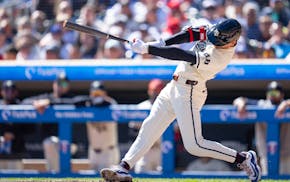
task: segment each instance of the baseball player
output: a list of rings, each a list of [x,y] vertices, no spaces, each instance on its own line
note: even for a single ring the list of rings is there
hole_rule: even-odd
[[[132,50],[137,53],[144,54],[148,53],[157,56],[172,60],[180,61],[176,69],[171,82],[169,82],[161,92],[153,104],[150,114],[144,121],[136,139],[118,166],[114,168],[105,168],[100,171],[103,178],[108,181],[132,181],[132,177],[128,172],[136,163],[149,149],[176,117],[185,148],[190,154],[201,157],[209,157],[237,164],[242,169],[246,172],[250,180],[253,182],[260,180],[261,173],[257,161],[256,153],[251,150],[247,152],[240,152],[222,145],[220,143],[204,139],[202,135],[202,128],[201,124],[200,111],[206,100],[207,94],[206,82],[211,79],[228,65],[234,53],[234,48],[241,33],[241,25],[236,19],[227,19],[219,23],[215,24],[209,29],[203,27],[195,28],[190,27],[166,39],[155,42],[144,43],[143,41],[139,40],[134,41],[131,45]],[[196,41],[196,43],[191,50],[184,50],[174,47],[169,46],[171,45],[178,44]]]
[[[290,100],[284,100],[284,92],[281,84],[275,81],[273,81],[268,84],[266,92],[266,99],[252,99],[244,97],[239,97],[234,100],[233,103],[237,108],[238,113],[241,118],[245,116],[247,112],[246,105],[256,105],[265,108],[270,108],[277,105],[277,109],[275,115],[278,118],[283,116],[283,114],[288,107],[290,107]],[[279,174],[290,174],[290,145],[289,141],[290,137],[290,123],[282,123],[280,129],[280,151]],[[268,172],[267,148],[266,138],[267,128],[266,123],[255,123],[255,135],[257,151],[260,158],[260,161],[262,172],[265,176]]]
[[[91,168],[98,171],[104,167],[118,164],[120,157],[120,151],[118,145],[118,130],[116,122],[86,122],[89,145],[88,154],[88,159],[90,160]],[[102,107],[111,105],[117,103],[113,98],[109,97],[102,82],[98,81],[91,82],[90,93],[90,102],[85,105],[96,107]]]
[[[162,156],[161,147],[161,138],[159,138],[152,146],[146,154],[139,160],[137,162],[134,169],[135,173],[140,173],[156,171],[161,171],[161,154]],[[163,88],[164,88],[165,84],[162,80],[158,79],[151,79],[148,85],[147,93],[149,98],[146,100],[138,104],[137,107],[140,109],[151,109],[152,105]],[[129,127],[136,131],[140,129],[142,123],[138,122],[129,122]],[[137,136],[137,132],[134,133],[135,134],[136,133]]]

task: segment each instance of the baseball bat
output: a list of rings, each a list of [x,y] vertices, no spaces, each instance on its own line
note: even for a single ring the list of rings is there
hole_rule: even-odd
[[[130,43],[130,41],[116,36],[112,35],[108,33],[106,33],[91,27],[82,25],[68,21],[64,21],[63,26],[64,28],[73,30],[88,34],[94,36],[101,38],[110,39],[112,39],[123,42]]]

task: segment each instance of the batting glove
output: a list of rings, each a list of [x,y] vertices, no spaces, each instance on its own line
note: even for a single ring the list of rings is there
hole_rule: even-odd
[[[140,54],[144,54],[148,53],[148,44],[144,43],[142,40],[138,39],[137,39],[132,43],[131,44],[131,49],[135,52]]]
[[[157,41],[148,42],[147,44],[151,46],[160,47],[166,46],[166,44],[164,40],[162,39],[160,39]]]

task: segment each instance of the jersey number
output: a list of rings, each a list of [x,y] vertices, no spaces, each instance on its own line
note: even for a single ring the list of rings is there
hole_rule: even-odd
[[[210,58],[209,60],[210,56],[208,53],[204,53],[205,59],[204,64],[208,65],[210,62]]]

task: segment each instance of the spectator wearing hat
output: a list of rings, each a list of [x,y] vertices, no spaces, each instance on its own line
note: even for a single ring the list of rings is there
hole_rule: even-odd
[[[118,132],[117,123],[109,121],[99,122],[90,122],[92,121],[86,123],[89,146],[88,153],[88,157],[90,164],[91,169],[98,171],[104,167],[110,166],[117,165],[120,159],[120,151],[118,145]],[[117,104],[117,103],[113,98],[108,95],[106,89],[101,81],[93,81],[91,84],[89,93],[90,101],[85,105],[91,107],[106,107]]]
[[[60,46],[53,44],[49,44],[51,45],[47,45],[44,49],[45,49],[45,59],[48,60],[56,60],[60,59]]]
[[[52,45],[56,45],[61,46],[62,44],[62,39],[61,41],[63,33],[62,28],[60,24],[52,24],[54,25],[50,26],[48,34],[47,32],[40,41],[40,43],[39,43],[41,47],[44,47]]]
[[[135,173],[140,173],[158,171],[162,171],[161,156],[162,156],[161,145],[161,139],[158,139],[153,145],[150,149],[136,164],[134,168]],[[164,89],[165,84],[162,80],[158,79],[152,79],[148,84],[147,92],[148,98],[148,99],[143,101],[137,105],[138,109],[149,109],[151,108],[153,103],[162,89],[163,87]],[[131,121],[133,122],[129,122],[129,127],[134,138],[135,139],[142,124],[143,123]]]
[[[104,45],[104,53],[103,58],[108,59],[120,59],[125,58],[125,52],[124,45],[123,45],[118,41],[110,39],[111,40],[107,40]]]
[[[247,113],[246,106],[249,105],[254,105],[259,106],[263,108],[272,108],[273,106],[277,107],[275,114],[276,117],[281,117],[287,108],[289,108],[289,99],[285,101],[284,98],[284,93],[282,85],[279,82],[273,81],[267,85],[266,92],[266,99],[260,99],[260,100],[243,97],[239,97],[234,100],[233,103],[237,108],[238,116],[242,118],[246,117]],[[282,123],[280,126],[280,150],[279,173],[282,174],[290,174],[290,142],[289,144],[290,136],[290,123]],[[266,140],[267,128],[266,123],[259,122],[255,124],[255,136],[257,151],[260,158],[260,162],[263,174],[266,175],[268,172],[267,146]]]
[[[221,7],[221,2],[214,0],[203,0],[202,3],[201,16],[206,19],[211,23],[209,24],[215,24],[223,20],[224,19],[223,17],[219,17],[219,13],[218,10],[220,5]]]

